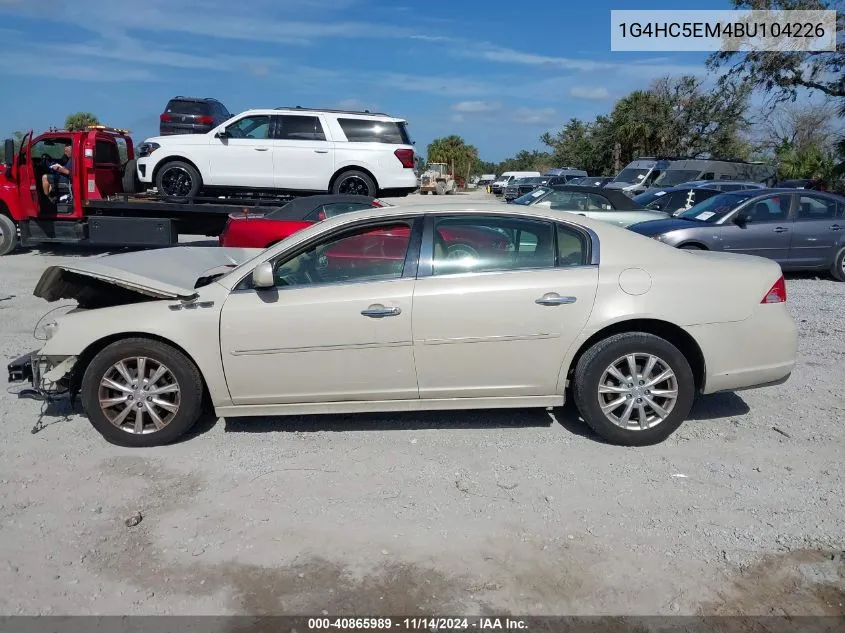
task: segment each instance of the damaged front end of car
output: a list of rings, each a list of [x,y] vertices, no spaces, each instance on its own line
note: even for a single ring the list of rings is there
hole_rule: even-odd
[[[77,360],[77,356],[55,356],[41,355],[37,350],[16,358],[7,365],[9,385],[29,382],[30,386],[17,394],[21,397],[48,400],[57,396],[70,393],[73,397],[74,386],[73,371]]]

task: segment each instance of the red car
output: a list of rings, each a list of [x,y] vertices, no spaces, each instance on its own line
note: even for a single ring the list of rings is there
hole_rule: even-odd
[[[383,202],[371,197],[354,195],[315,195],[299,197],[281,207],[264,214],[249,213],[241,214],[232,214],[219,238],[219,244],[226,247],[265,248],[321,220],[343,213],[370,208],[386,206]]]

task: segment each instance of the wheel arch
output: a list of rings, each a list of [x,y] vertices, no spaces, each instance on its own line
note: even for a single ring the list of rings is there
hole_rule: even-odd
[[[381,189],[381,188],[377,179],[371,170],[357,165],[346,165],[337,169],[330,179],[328,189],[330,193],[334,185],[339,176],[348,171],[361,171],[370,177],[375,184],[376,188],[376,197]]]
[[[686,246],[691,246],[705,250],[711,250],[702,242],[694,240],[687,240],[677,245],[676,248],[680,249]]]
[[[644,318],[638,318],[620,321],[607,326],[592,335],[582,343],[563,372],[562,377],[567,388],[578,361],[591,347],[600,341],[617,334],[626,333],[646,333],[661,337],[676,346],[687,359],[694,376],[696,391],[700,390],[704,385],[706,373],[706,362],[702,351],[696,340],[681,327],[672,323],[658,319]]]
[[[184,355],[196,368],[201,378],[203,386],[203,399],[207,402],[211,401],[208,386],[208,381],[201,366],[185,348],[166,337],[146,332],[137,332],[132,331],[109,334],[91,343],[77,356],[77,360],[69,377],[69,390],[71,394],[76,394],[80,389],[84,373],[97,354],[111,344],[125,339],[138,338],[153,340],[172,347]]]

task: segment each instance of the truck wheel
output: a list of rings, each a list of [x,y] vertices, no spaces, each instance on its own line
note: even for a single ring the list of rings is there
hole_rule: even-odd
[[[435,189],[436,195],[445,195],[446,193],[446,184],[441,181],[437,181]]]
[[[6,255],[15,250],[18,244],[17,226],[13,220],[7,216],[0,213],[0,256]]]
[[[122,179],[123,192],[127,194],[134,194],[141,190],[141,184],[137,173],[136,160],[132,159],[125,164]]]
[[[201,186],[201,176],[191,164],[183,161],[169,161],[159,168],[155,180],[156,187],[160,193],[168,197],[177,198],[191,198],[197,195]]]
[[[332,193],[346,195],[360,195],[372,197],[377,196],[377,188],[375,182],[366,173],[355,170],[350,170],[342,173],[337,177],[332,187]]]

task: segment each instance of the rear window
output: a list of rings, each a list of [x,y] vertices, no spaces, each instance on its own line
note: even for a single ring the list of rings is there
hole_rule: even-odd
[[[339,123],[345,135],[349,142],[376,142],[381,143],[410,145],[411,141],[404,122],[391,122],[360,119],[338,118]]]
[[[168,102],[164,112],[189,115],[204,115],[208,114],[210,109],[209,104],[202,102],[182,100],[172,100]]]

